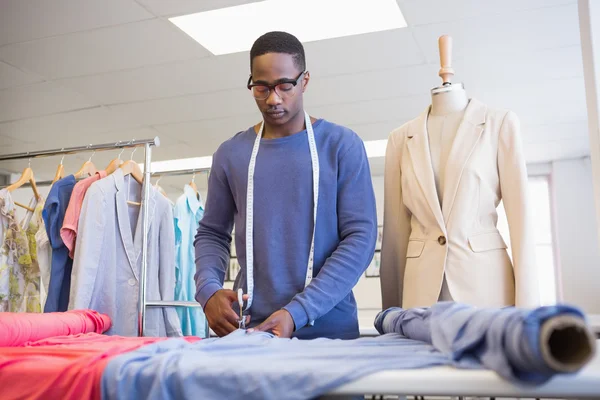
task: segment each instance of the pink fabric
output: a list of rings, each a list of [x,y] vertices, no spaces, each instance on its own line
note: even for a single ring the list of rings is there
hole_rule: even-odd
[[[69,201],[69,203],[65,213],[63,224],[60,231],[60,235],[65,245],[69,250],[69,257],[73,259],[78,228],[78,223],[85,194],[90,186],[95,182],[106,177],[107,175],[106,171],[98,171],[93,175],[76,183]]]
[[[23,346],[28,342],[40,340],[55,336],[72,335],[91,332],[102,333],[108,330],[111,325],[111,321],[108,316],[92,310],[71,310],[66,312],[42,313],[18,313],[4,312],[0,313],[0,347],[13,346]]]
[[[27,347],[7,348],[0,348],[0,384],[2,400],[23,399],[33,400],[40,399],[83,400],[88,399],[101,400],[101,376],[107,364],[112,357],[167,338],[106,336],[92,333],[70,336],[52,337],[35,342],[27,343]],[[186,337],[187,342],[194,342],[201,339],[194,337]]]

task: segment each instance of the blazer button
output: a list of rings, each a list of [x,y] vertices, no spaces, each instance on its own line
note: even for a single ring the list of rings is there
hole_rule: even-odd
[[[438,243],[443,246],[443,245],[447,244],[445,243],[447,242],[445,237],[444,236],[440,236],[438,239]]]

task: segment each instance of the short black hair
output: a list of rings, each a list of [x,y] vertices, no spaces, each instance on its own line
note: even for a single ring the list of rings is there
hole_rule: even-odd
[[[273,31],[264,34],[255,41],[250,51],[250,68],[252,68],[254,58],[269,53],[282,53],[292,55],[296,66],[302,71],[306,70],[305,52],[302,43],[293,35],[286,32],[278,31]]]

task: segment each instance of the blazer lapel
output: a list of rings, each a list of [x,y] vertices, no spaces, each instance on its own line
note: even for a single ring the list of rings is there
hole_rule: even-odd
[[[136,226],[134,241],[134,254],[136,255],[135,262],[136,267],[135,269],[137,272],[138,266],[142,266],[141,265],[142,238],[143,237],[142,224],[143,219],[142,217],[143,195],[145,188],[145,180],[142,185],[142,201],[142,205],[139,209],[139,213]],[[149,237],[150,230],[154,219],[154,216],[156,201],[155,197],[156,193],[156,189],[150,185],[150,193],[147,206],[148,208],[148,228],[147,237]],[[150,249],[150,245],[148,245],[148,250]]]
[[[117,217],[120,234],[130,266],[136,279],[138,279],[138,275],[135,267],[136,263],[136,259],[133,240],[128,210],[126,189],[124,185],[123,173],[121,169],[117,169],[111,176],[114,178],[117,191],[115,195],[116,199]]]
[[[465,166],[481,136],[484,129],[486,113],[487,107],[475,99],[471,99],[468,105],[451,147],[445,171],[444,182],[443,203],[442,207],[444,220],[448,222],[450,216],[458,188]]]
[[[445,231],[445,226],[434,180],[434,176],[431,157],[429,147],[429,142],[426,127],[426,123],[429,112],[429,108],[427,108],[416,122],[416,128],[410,127],[415,131],[410,131],[408,136],[407,145],[412,163],[414,172],[431,210],[442,231]]]

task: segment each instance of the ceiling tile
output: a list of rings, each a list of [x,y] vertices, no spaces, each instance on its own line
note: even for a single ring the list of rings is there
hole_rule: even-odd
[[[583,66],[580,46],[566,47],[532,51],[521,55],[505,55],[499,60],[495,59],[484,54],[470,54],[466,57],[457,60],[452,64],[456,74],[453,80],[455,82],[463,82],[467,89],[474,87],[483,88],[524,85],[529,85],[540,81],[548,85],[552,85],[551,81],[559,79],[583,77]],[[436,86],[440,84],[442,79],[438,77],[439,64],[435,65]]]
[[[194,13],[222,8],[230,7],[255,2],[262,0],[181,0],[175,1],[153,0],[137,0],[138,3],[147,7],[150,11],[156,15],[165,16],[174,16]]]
[[[180,149],[188,152],[188,156],[181,155],[175,158],[195,157],[212,155],[222,143],[232,137],[237,133],[245,130],[260,121],[260,116],[257,111],[255,114],[251,114],[233,117],[196,121],[185,122],[173,124],[159,125],[154,127],[161,133],[183,141],[189,144],[189,149]]]
[[[439,63],[438,38],[442,35],[450,35],[453,39],[453,58],[458,59],[470,55],[489,56],[502,63],[505,54],[522,54],[533,50],[578,45],[580,40],[577,5],[570,5],[523,12],[513,14],[508,17],[504,15],[494,15],[483,18],[475,18],[412,28],[417,42],[426,54],[428,62]]]
[[[12,66],[2,62],[0,62],[0,90],[8,88],[31,84],[43,81],[43,78],[29,73],[24,72]]]
[[[208,56],[209,52],[167,21],[155,19],[140,22],[66,35],[19,44],[0,47],[0,59],[19,67],[53,79],[95,74],[111,71],[141,67]]]
[[[324,118],[341,125],[348,126],[394,120],[405,122],[418,116],[427,106],[430,102],[430,97],[427,95],[419,95],[417,96],[403,97],[380,100],[375,100],[360,102],[313,107],[308,104],[306,108],[312,116]]]
[[[2,0],[2,13],[0,13],[0,45],[27,41],[41,38],[137,21],[150,18],[154,16],[132,0],[51,0]]]
[[[387,31],[312,42],[304,44],[306,54],[307,68],[314,76],[322,76],[342,74],[422,64],[424,60],[424,56],[415,41],[409,29],[397,29]]]
[[[245,87],[249,69],[248,53],[239,53],[225,56],[204,58],[200,60],[186,61],[146,67],[97,75],[60,80],[61,84],[74,89],[104,104],[116,104],[171,97],[189,94],[211,92],[221,90]]]
[[[510,17],[519,11],[538,9],[558,6],[567,4],[576,5],[576,0],[504,0],[500,1],[490,0],[454,0],[450,1],[444,0],[397,0],[402,11],[410,27],[421,25],[467,19],[492,15],[502,15]]]
[[[509,109],[517,114],[523,125],[531,125],[579,121],[587,119],[587,113],[584,82],[582,77],[572,79],[556,80],[549,82],[535,82],[527,85],[521,84],[513,86],[489,86],[489,88],[482,88],[469,90],[469,94],[487,104],[491,107]]]
[[[437,69],[434,65],[424,65],[420,66],[401,67],[357,73],[322,77],[313,75],[304,97],[312,106],[316,106],[357,101],[376,100],[392,98],[400,96],[409,96],[427,93],[431,87],[435,85]]]
[[[102,134],[106,132],[127,130],[135,128],[141,125],[125,116],[121,116],[104,107],[98,107],[89,109],[63,113],[11,122],[0,123],[0,135],[38,143],[46,139],[50,143],[55,142],[61,146],[75,146],[98,142],[106,139]],[[120,136],[119,140],[132,139],[127,136]]]
[[[45,82],[29,85],[6,89],[0,91],[0,121],[9,121],[73,110],[86,108],[96,106],[80,94],[50,82]]]
[[[253,113],[256,109],[256,105],[248,90],[244,89],[186,96],[111,106],[110,108],[124,117],[131,118],[144,125],[157,125],[181,122],[228,117],[241,114]]]

